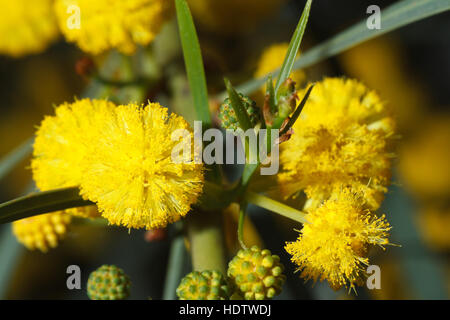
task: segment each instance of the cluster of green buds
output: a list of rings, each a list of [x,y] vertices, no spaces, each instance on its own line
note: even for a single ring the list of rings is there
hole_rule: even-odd
[[[229,291],[229,287],[225,277],[218,271],[211,271],[207,270],[201,272],[197,271],[193,271],[183,278],[176,292],[180,300],[228,300],[230,295]]]
[[[237,254],[229,263],[227,273],[228,279],[217,271],[204,271],[200,272],[196,271],[190,273],[182,279],[180,284],[177,290],[177,294],[180,300],[224,300],[233,299],[259,300],[270,299],[279,294],[281,291],[286,278],[283,272],[284,268],[280,261],[279,256],[271,254],[270,250],[265,249],[261,250],[258,246],[254,246],[248,249],[242,249]]]
[[[125,274],[123,270],[113,265],[103,265],[90,274],[87,285],[87,294],[91,300],[123,300],[128,298],[130,293],[130,282],[129,277]]]
[[[234,130],[240,129],[245,130],[259,126],[263,128],[274,129],[281,129],[281,135],[285,135],[279,142],[289,139],[289,128],[298,117],[307,99],[312,88],[312,85],[298,107],[297,106],[299,99],[296,92],[295,82],[289,77],[281,83],[275,92],[272,76],[267,79],[266,93],[263,108],[258,107],[254,101],[249,97],[237,92],[232,86],[229,80],[225,79],[228,93],[228,98],[226,98],[220,107],[218,116],[221,122],[223,128]]]
[[[286,278],[283,272],[284,268],[280,261],[279,256],[271,254],[270,250],[266,249],[262,250],[256,246],[250,248],[240,250],[234,258],[230,261],[228,269],[228,277],[238,293],[247,300],[259,300],[270,299],[279,294],[281,290]]]
[[[238,118],[234,109],[231,104],[230,98],[226,98],[220,107],[219,112],[219,119],[221,120],[221,124],[224,129],[229,129],[235,131],[240,128]],[[261,114],[260,110],[257,106],[255,101],[254,101],[249,97],[240,93],[238,94],[242,104],[244,107],[250,121],[251,126],[254,127],[261,121]]]

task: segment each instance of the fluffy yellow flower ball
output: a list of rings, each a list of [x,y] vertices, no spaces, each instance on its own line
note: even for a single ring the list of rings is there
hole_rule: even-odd
[[[116,107],[113,103],[102,100],[96,100],[82,99],[71,104],[65,103],[55,109],[56,116],[47,116],[42,122],[36,133],[31,166],[33,177],[37,187],[42,191],[68,187],[75,187],[79,186],[83,177],[82,167],[82,163],[85,159],[90,147],[91,142],[97,134],[96,128],[99,120],[98,115],[107,112],[111,112]],[[65,211],[75,216],[86,217],[98,217],[99,213],[94,206],[86,206],[88,207],[73,208]]]
[[[280,187],[284,196],[288,197],[304,190],[310,200],[308,203],[312,209],[328,198],[343,186],[364,193],[369,208],[375,209],[380,206],[390,179],[390,159],[392,155],[389,150],[390,140],[393,136],[394,128],[394,121],[389,115],[383,103],[375,92],[370,90],[360,83],[354,80],[337,78],[326,78],[315,86],[299,118],[293,127],[294,133],[289,141],[282,144],[280,155],[281,171],[278,177]],[[299,97],[303,96],[305,92],[300,92]]]
[[[35,0],[31,1],[27,0],[0,0],[0,10],[2,13],[2,17],[0,21],[0,54],[3,54],[15,57],[20,57],[29,54],[39,53],[43,51],[57,38],[59,33],[57,24],[54,16],[52,4],[53,0]]]
[[[132,54],[136,49],[138,45],[148,45],[159,32],[163,24],[167,19],[172,6],[172,1],[163,0],[55,0],[55,10],[61,30],[68,41],[76,43],[83,51],[94,54],[98,54],[114,48],[126,54]],[[79,20],[77,16],[79,12]]]
[[[265,76],[270,73],[282,66],[283,62],[289,46],[289,43],[277,43],[279,44],[274,44],[266,48],[263,52],[259,60],[257,68],[254,75],[257,78]],[[296,84],[297,89],[305,82],[306,78],[306,74],[302,70],[292,71],[290,77]],[[265,85],[262,89],[263,94],[265,94]]]
[[[71,216],[61,211],[35,216],[15,221],[12,224],[13,232],[19,242],[25,245],[28,249],[33,250],[38,249],[43,252],[47,252],[51,248],[55,248],[58,244],[65,236],[67,232],[67,228],[71,221]]]
[[[81,168],[81,164],[89,151],[92,140],[96,137],[97,133],[98,122],[101,121],[100,116],[106,113],[112,113],[116,107],[114,103],[103,100],[96,100],[85,99],[78,100],[73,103],[65,103],[59,106],[55,110],[55,116],[46,116],[40,125],[36,133],[33,152],[33,158],[31,164],[34,179],[38,188],[42,191],[66,187],[70,187],[79,186],[83,176]]]
[[[192,130],[187,122],[181,117],[173,114],[168,116],[168,110],[155,103],[151,103],[143,108],[134,104],[118,106],[114,111],[104,115],[105,119],[99,124],[99,136],[90,141],[92,150],[86,157],[84,165],[84,177],[81,182],[81,194],[86,198],[97,203],[103,217],[107,218],[111,224],[122,225],[131,228],[144,228],[151,229],[163,227],[178,220],[189,212],[192,204],[196,202],[203,188],[203,166],[192,161],[179,163],[172,160],[171,153],[180,142],[171,140],[171,134],[178,129],[187,130],[192,135]]]
[[[386,220],[384,215],[379,218],[362,208],[360,196],[344,189],[341,193],[336,195],[318,208],[310,212],[307,216],[309,223],[305,223],[297,241],[286,244],[285,249],[292,256],[291,260],[299,266],[302,278],[317,280],[327,280],[332,288],[337,290],[343,286],[353,288],[362,281],[365,271],[364,266],[368,266],[367,249],[370,244],[382,246],[389,244],[387,237],[390,227]]]
[[[185,130],[192,135],[192,130],[187,122],[181,117],[173,114],[169,116],[167,109],[154,102],[144,107],[133,104],[117,106],[109,101],[84,99],[70,104],[66,103],[56,108],[56,116],[45,118],[37,132],[32,162],[33,176],[40,190],[46,190],[65,187],[79,187],[84,198],[95,202],[103,217],[107,218],[111,224],[122,225],[132,228],[160,228],[178,220],[189,212],[191,205],[197,201],[203,186],[203,164],[195,164],[192,158],[184,158],[182,164],[172,160],[172,151],[186,141],[172,141],[171,134],[178,129]],[[95,211],[86,207],[77,209],[76,215],[86,216]]]

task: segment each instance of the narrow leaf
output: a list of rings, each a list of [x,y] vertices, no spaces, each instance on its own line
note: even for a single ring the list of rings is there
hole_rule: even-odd
[[[177,17],[185,64],[190,87],[194,104],[198,119],[207,127],[211,125],[211,117],[209,111],[209,106],[207,89],[204,68],[199,42],[193,20],[186,0],[175,0]]]
[[[251,122],[248,114],[238,93],[236,92],[231,83],[226,77],[224,80],[226,86],[230,101],[232,107],[235,113],[239,123],[241,129],[245,131],[251,128],[252,128]]]
[[[362,21],[302,54],[295,62],[292,70],[299,70],[341,53],[348,49],[368,40],[372,39],[412,23],[443,12],[450,10],[450,0],[403,0],[395,3],[382,11],[382,28],[379,30],[368,30],[365,19]],[[265,83],[267,75],[250,80],[238,86],[236,90],[247,95],[257,90]],[[217,96],[217,99],[222,100],[226,95],[225,91]],[[275,76],[280,73],[280,69],[270,72]]]
[[[33,138],[30,138],[17,147],[3,158],[0,161],[0,180],[6,176],[16,165],[31,153],[33,144]]]
[[[272,112],[274,113],[276,110],[275,111],[276,106],[275,95],[275,90],[273,84],[273,80],[272,75],[269,75],[266,82],[266,95],[269,95],[269,103],[271,111]]]
[[[307,91],[301,102],[292,115],[287,124],[284,128],[280,133],[280,137],[281,136],[289,130],[293,126],[300,115],[307,101],[314,86],[314,84],[310,86]]]
[[[306,4],[297,26],[295,31],[292,37],[282,66],[275,86],[275,95],[278,99],[278,90],[282,83],[288,78],[291,73],[297,54],[299,50],[306,27],[311,7],[312,0],[308,0]]]
[[[6,223],[32,216],[71,208],[94,204],[91,202],[83,199],[79,194],[79,188],[65,188],[63,189],[59,189],[43,192],[32,193],[32,194],[22,197],[0,204],[0,223]]]

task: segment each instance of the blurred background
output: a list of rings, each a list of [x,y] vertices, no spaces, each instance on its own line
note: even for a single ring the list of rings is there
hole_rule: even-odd
[[[250,216],[253,226],[249,233],[255,243],[263,244],[283,260],[288,278],[282,293],[277,299],[448,299],[450,292],[450,86],[450,13],[446,12],[418,22],[357,46],[333,58],[303,70],[308,81],[321,80],[325,75],[356,78],[377,91],[390,107],[396,117],[400,137],[393,172],[393,181],[380,212],[386,213],[393,228],[391,242],[402,246],[373,251],[371,263],[381,267],[381,290],[358,289],[358,295],[349,295],[343,290],[335,292],[325,283],[306,283],[294,273],[295,269],[283,247],[284,242],[297,238],[292,223],[256,208],[251,208]],[[66,267],[73,264],[81,266],[83,289],[89,273],[102,264],[115,264],[124,269],[133,281],[131,299],[162,299],[171,242],[176,230],[169,229],[166,237],[154,239],[144,231],[113,228],[75,223],[65,241],[57,248],[46,253],[28,251],[13,237],[10,225],[0,225],[0,299],[87,299],[86,290],[68,290],[66,286]],[[288,42],[305,3],[301,0],[230,1],[192,0],[190,4],[199,33],[210,94],[223,91],[222,76],[229,76],[235,84],[257,75],[258,63],[264,50],[272,45]],[[66,43],[61,39],[42,53],[19,58],[0,57],[0,158],[29,138],[45,115],[53,113],[53,106],[81,96],[89,81],[77,68],[86,55],[74,46]],[[301,51],[305,51],[367,17],[366,10],[369,5],[376,4],[383,8],[396,1],[321,0],[314,2]],[[4,202],[24,194],[30,189],[31,173],[28,157],[0,182],[0,201]],[[236,223],[231,209],[224,217],[227,242],[231,254],[237,248],[234,240]],[[170,85],[160,83],[145,97],[159,97],[169,105]],[[154,50],[160,50],[162,43],[170,41],[175,48],[177,39],[157,39]],[[184,270],[189,271],[189,259],[185,260]],[[170,31],[175,25],[171,21],[165,28]],[[220,3],[205,8],[204,2]],[[254,100],[262,99],[255,93]]]

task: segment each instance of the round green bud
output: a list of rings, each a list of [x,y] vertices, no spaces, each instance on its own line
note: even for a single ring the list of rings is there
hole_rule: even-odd
[[[208,271],[194,271],[185,276],[181,281],[176,292],[180,300],[229,300],[229,291],[228,284],[224,276],[218,271]]]
[[[229,98],[226,98],[220,107],[219,114],[219,118],[221,122],[223,128],[232,130],[236,131],[239,127],[239,122],[237,118],[234,110],[231,105]],[[249,98],[249,97],[239,93],[239,95],[248,114],[250,119],[250,122],[253,127],[257,125],[261,120],[261,116],[260,111],[255,102]]]
[[[260,300],[272,298],[280,293],[286,278],[282,273],[284,268],[280,261],[278,256],[272,255],[270,251],[266,249],[262,250],[256,246],[250,247],[252,248],[240,250],[234,258],[230,262],[228,268],[228,276],[233,286],[237,290],[239,295],[243,296],[247,300]]]
[[[128,277],[123,270],[113,265],[103,265],[91,273],[88,279],[87,286],[87,294],[91,300],[122,300],[127,299],[130,293],[130,289],[131,283]]]

